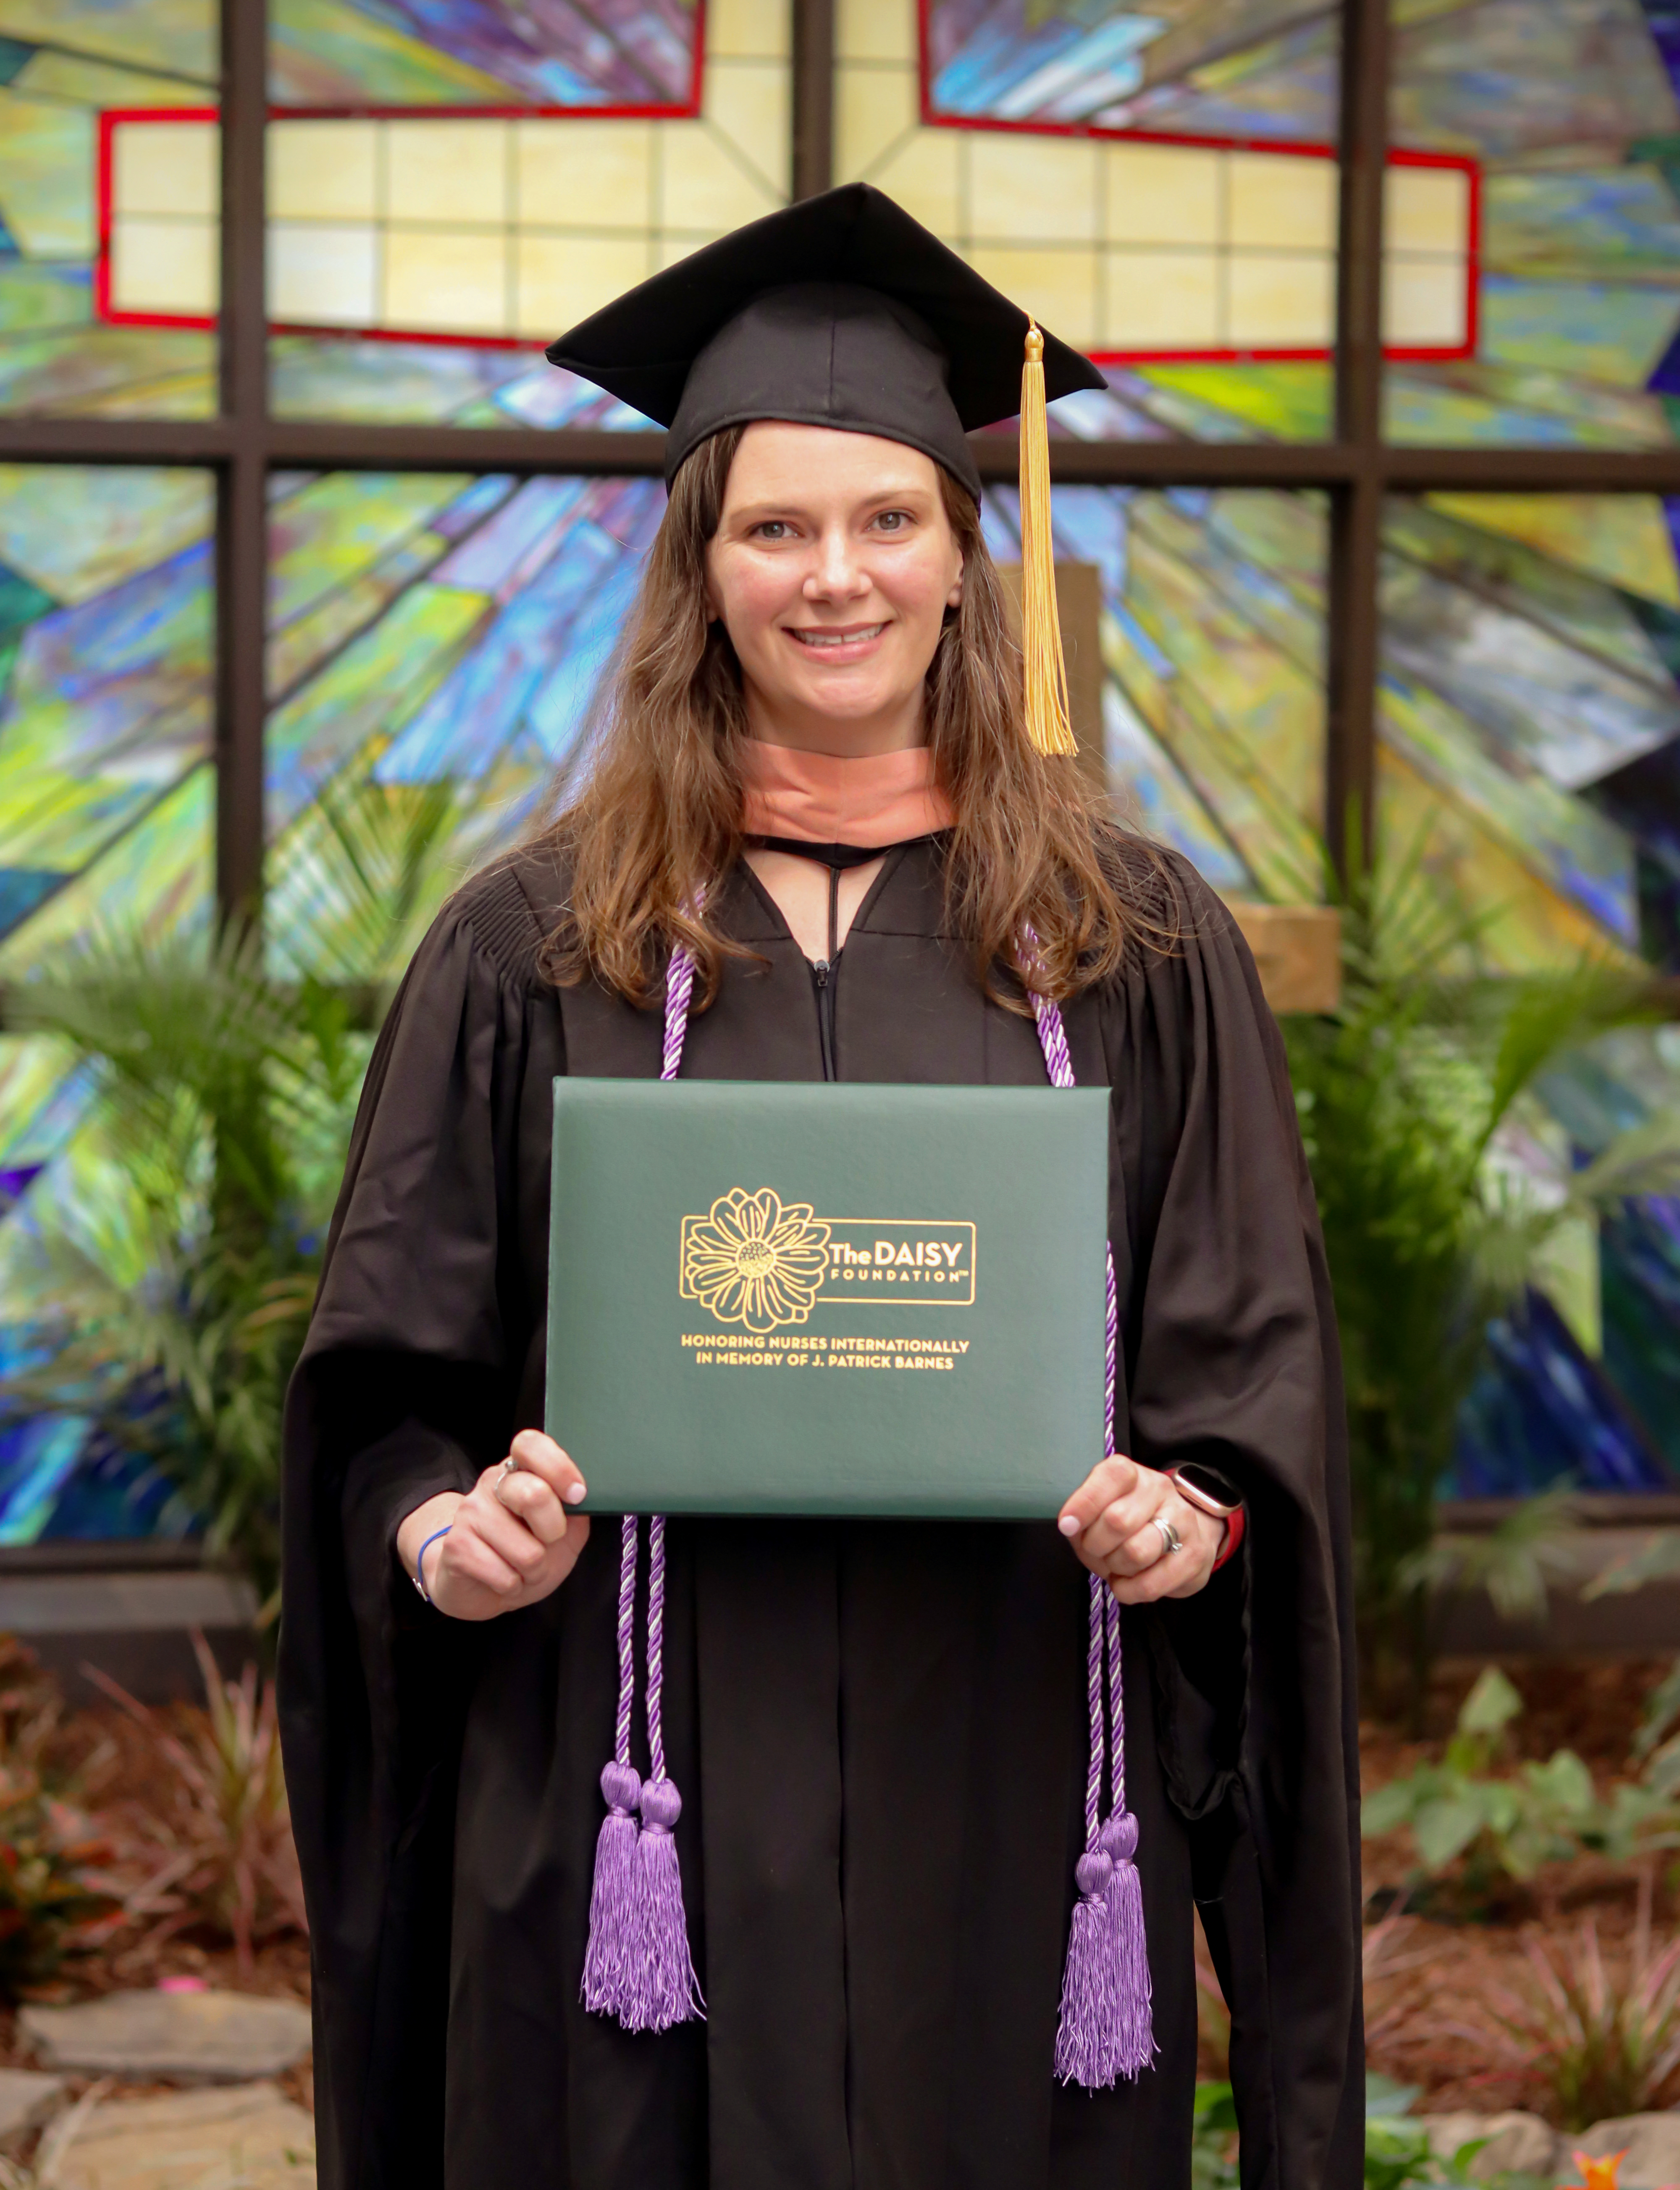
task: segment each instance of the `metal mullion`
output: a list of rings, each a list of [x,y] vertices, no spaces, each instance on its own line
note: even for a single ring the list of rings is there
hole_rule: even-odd
[[[1370,474],[1391,493],[1441,491],[1680,495],[1680,445],[1639,449],[1393,445],[1368,452],[1346,442],[1085,441],[1058,436],[1050,445],[1053,477],[1063,484],[1272,486],[1287,490],[1349,488]],[[361,422],[269,420],[262,439],[270,464],[286,468],[509,471],[518,474],[655,475],[662,471],[664,437],[656,433],[377,424]],[[226,466],[246,441],[231,420],[113,419],[70,417],[0,418],[0,462]],[[1012,434],[986,434],[972,442],[984,476],[1002,480],[1015,476],[1018,457]]]
[[[833,177],[833,118],[836,61],[834,0],[792,0],[792,193],[795,201],[817,196],[831,187]]]
[[[1386,179],[1388,0],[1342,0],[1335,406],[1336,438],[1347,463],[1346,474],[1331,491],[1326,593],[1325,826],[1329,853],[1338,871],[1368,860],[1375,840],[1376,684],[1380,632],[1378,586],[1386,457],[1382,441],[1383,364],[1382,341],[1383,202]]]
[[[259,916],[264,847],[264,751],[267,522],[267,335],[265,299],[265,138],[268,65],[266,0],[221,0],[221,428],[226,445],[217,468],[216,890],[223,917],[249,921]]]

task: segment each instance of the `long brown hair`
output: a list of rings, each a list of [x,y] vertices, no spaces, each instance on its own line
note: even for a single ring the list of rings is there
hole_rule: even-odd
[[[729,471],[746,428],[735,425],[702,442],[678,470],[576,787],[540,839],[563,854],[572,876],[568,917],[548,946],[548,969],[563,984],[593,977],[639,1007],[654,1000],[666,952],[681,940],[695,956],[702,1005],[714,996],[725,959],[754,955],[712,927],[702,907],[705,889],[743,852],[741,746],[748,734],[741,669],[723,625],[708,618],[705,553],[720,520]],[[1003,591],[972,498],[939,467],[943,504],[964,561],[960,605],[950,612],[927,676],[926,715],[937,777],[954,810],[944,870],[950,930],[969,939],[977,975],[994,999],[1024,1009],[1016,972],[1023,936],[1036,938],[1035,988],[1062,998],[1117,971],[1134,939],[1159,935],[1142,863],[1126,855],[1073,760],[1039,754],[1024,727],[1020,650],[1012,633]]]

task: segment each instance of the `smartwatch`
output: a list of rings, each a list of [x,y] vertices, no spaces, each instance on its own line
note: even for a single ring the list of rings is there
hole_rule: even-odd
[[[1234,1484],[1219,1471],[1200,1463],[1190,1462],[1168,1471],[1168,1477],[1186,1501],[1213,1518],[1226,1519],[1242,1507],[1243,1500]]]
[[[1216,1469],[1201,1463],[1191,1462],[1168,1471],[1168,1478],[1186,1502],[1225,1523],[1225,1536],[1212,1571],[1216,1573],[1234,1556],[1246,1535],[1246,1516],[1240,1494],[1227,1477]]]

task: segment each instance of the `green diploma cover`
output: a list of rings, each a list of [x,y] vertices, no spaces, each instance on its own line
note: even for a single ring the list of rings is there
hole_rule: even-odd
[[[555,1082],[546,1427],[584,1471],[592,1512],[1050,1517],[1103,1455],[1109,1098],[1105,1090],[559,1078]]]

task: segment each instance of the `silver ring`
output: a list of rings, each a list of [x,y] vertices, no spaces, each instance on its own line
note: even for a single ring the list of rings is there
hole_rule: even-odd
[[[511,1453],[500,1465],[495,1483],[492,1487],[493,1495],[497,1495],[498,1502],[502,1502],[500,1494],[508,1477],[519,1470],[519,1463]]]
[[[1165,1554],[1170,1556],[1183,1549],[1183,1541],[1172,1523],[1161,1514],[1151,1516],[1151,1521],[1161,1535]]]

